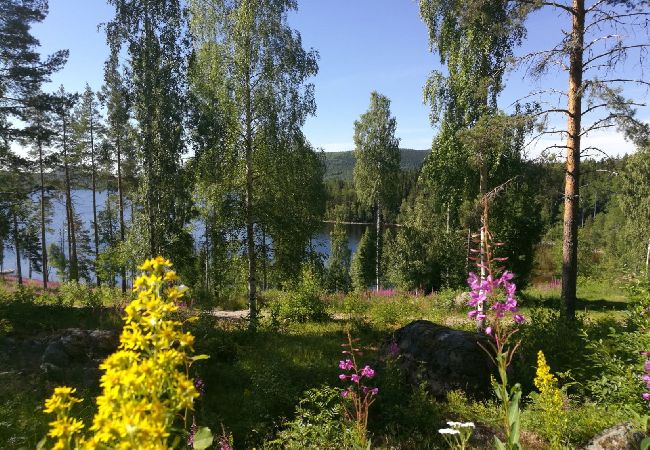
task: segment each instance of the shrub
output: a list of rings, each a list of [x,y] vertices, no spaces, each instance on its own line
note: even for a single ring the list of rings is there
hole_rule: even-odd
[[[16,289],[13,294],[13,302],[20,304],[35,304],[37,297],[36,292],[34,287],[22,285],[18,285]]]
[[[270,299],[268,304],[271,312],[272,324],[278,321],[287,322],[295,322],[318,321],[323,320],[327,318],[326,305],[322,298],[323,293],[317,275],[313,269],[307,267],[303,269],[301,280],[293,290],[282,292],[278,292],[274,299]]]
[[[334,450],[350,448],[354,448],[355,438],[353,426],[346,417],[340,394],[340,389],[325,385],[311,389],[304,393],[297,406],[295,419],[284,424],[284,428],[280,431],[275,439],[265,444],[264,448],[271,449],[313,449]]]
[[[61,284],[58,291],[59,301],[62,305],[69,306],[71,307],[77,305],[87,307],[97,307],[101,306],[101,299],[91,287],[87,285],[78,283],[74,281],[68,281]]]

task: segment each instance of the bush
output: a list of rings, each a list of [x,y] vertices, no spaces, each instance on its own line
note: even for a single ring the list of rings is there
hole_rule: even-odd
[[[416,298],[412,298],[408,296],[399,296],[395,297],[382,299],[377,298],[371,302],[368,312],[368,316],[369,320],[380,327],[393,328],[404,325],[410,321],[417,318],[422,318],[423,313]]]
[[[278,321],[291,323],[296,322],[319,321],[323,320],[327,318],[326,305],[322,298],[323,293],[317,275],[313,269],[306,267],[303,270],[300,282],[294,289],[284,292],[278,292],[268,303],[271,314],[272,323],[276,324]]]
[[[65,306],[74,306],[97,307],[101,306],[101,298],[96,293],[96,292],[87,285],[78,283],[73,281],[69,281],[61,284],[58,291],[59,299],[60,303]]]
[[[13,302],[20,304],[35,304],[37,297],[36,292],[34,287],[22,285],[18,285],[16,289],[13,294]]]
[[[355,437],[352,425],[346,417],[344,408],[341,401],[340,389],[334,388],[327,385],[306,391],[296,407],[296,419],[284,424],[284,429],[278,433],[277,438],[265,444],[264,449],[314,449],[333,450],[355,448]]]

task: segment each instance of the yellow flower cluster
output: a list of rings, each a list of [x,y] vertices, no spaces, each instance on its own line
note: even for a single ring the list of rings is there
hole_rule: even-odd
[[[544,353],[540,350],[538,353],[537,366],[536,377],[534,381],[535,387],[541,392],[547,392],[557,386],[557,378],[551,373],[550,368],[547,363],[545,357]]]
[[[55,415],[56,419],[49,423],[50,430],[47,435],[55,439],[52,449],[59,450],[67,449],[71,448],[72,442],[85,426],[80,420],[69,417],[70,410],[72,409],[73,405],[82,401],[74,396],[76,389],[65,387],[56,387],[52,397],[46,400],[44,412]]]
[[[194,360],[206,358],[205,356],[191,357],[194,336],[182,330],[182,323],[169,316],[179,308],[175,302],[183,297],[186,287],[171,285],[179,278],[171,269],[172,263],[160,256],[146,261],[140,268],[144,272],[133,284],[138,297],[126,307],[125,323],[120,339],[119,349],[105,360],[100,367],[105,372],[100,381],[102,393],[97,399],[98,410],[90,427],[91,435],[78,440],[76,447],[86,449],[105,448],[128,449],[166,449],[172,447],[172,427],[182,412],[193,408],[194,401],[199,395],[186,370]],[[68,438],[68,447],[57,448],[70,448],[70,436],[81,431],[82,423],[68,418],[69,409],[76,400],[70,396],[73,391],[68,388],[57,388],[54,395],[46,401],[46,412],[64,411],[59,419],[51,424],[50,437]]]
[[[557,378],[553,375],[542,351],[538,351],[538,355],[536,376],[534,383],[539,392],[536,402],[542,413],[542,426],[544,435],[550,442],[550,449],[563,449],[562,440],[566,433],[568,426],[568,421],[567,414],[564,403],[564,395],[559,387]]]

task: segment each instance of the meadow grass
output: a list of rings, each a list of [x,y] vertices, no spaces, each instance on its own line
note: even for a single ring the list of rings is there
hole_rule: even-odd
[[[378,364],[378,348],[393,331],[415,319],[424,319],[471,331],[475,325],[466,315],[466,309],[449,291],[428,296],[355,294],[327,296],[325,300],[329,318],[318,322],[272,322],[266,312],[257,333],[249,333],[246,320],[222,320],[204,312],[190,330],[196,337],[196,352],[210,354],[210,359],[197,364],[195,375],[206,382],[205,395],[198,402],[196,412],[197,423],[233,433],[237,448],[263,448],[295,414],[295,409],[306,390],[325,385],[340,388],[337,365],[347,330],[365,347],[363,361]],[[399,448],[441,448],[442,442],[436,430],[448,420],[471,420],[477,422],[486,436],[495,431],[496,414],[493,402],[476,402],[454,392],[447,400],[431,398],[422,388],[406,385],[396,369],[379,363],[377,381],[381,393],[371,412],[369,428],[376,446]],[[45,379],[38,370],[26,371],[6,360],[7,369],[0,374],[0,448],[33,447],[46,431],[47,418],[42,413],[42,404],[57,384],[64,384],[79,388],[82,397],[86,398],[79,415],[90,418],[95,410],[91,399],[97,392],[97,387],[78,377],[53,381]],[[590,360],[579,353],[584,344],[579,329],[566,329],[558,319],[555,306],[559,300],[558,293],[532,288],[523,293],[524,312],[532,319],[521,330],[523,344],[514,368],[513,378],[522,383],[526,393],[531,390],[536,351],[544,350],[554,371],[572,370],[573,376],[585,376],[595,370]],[[0,335],[25,336],[71,327],[118,329],[121,325],[119,308],[87,308],[25,302],[2,301],[0,314],[6,326]],[[603,310],[599,300],[624,304],[621,291],[608,291],[609,285],[590,285],[583,290],[586,312],[581,315],[581,326],[587,328],[593,340],[605,336],[610,326],[619,326],[624,314],[623,309]],[[583,443],[597,431],[622,419],[621,410],[579,400],[572,410],[572,420],[581,426],[570,437],[572,444]],[[529,448],[535,448],[535,412],[524,407],[524,425],[531,435]]]

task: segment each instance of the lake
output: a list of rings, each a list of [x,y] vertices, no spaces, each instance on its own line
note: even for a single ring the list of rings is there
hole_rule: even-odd
[[[65,205],[64,200],[62,196],[52,198],[52,204],[53,214],[51,214],[46,236],[47,245],[54,242],[65,249],[67,247],[63,244],[66,235],[65,230]],[[92,191],[84,190],[73,190],[73,201],[76,213],[80,215],[86,228],[90,231],[92,220]],[[326,259],[330,253],[330,234],[333,224],[329,223],[323,223],[323,227],[317,234],[313,236],[311,244],[316,251],[323,254]],[[345,226],[347,231],[350,250],[354,252],[363,233],[368,225],[351,224]],[[0,266],[0,270],[16,270],[15,255],[12,242],[4,242],[4,260]],[[97,199],[98,211],[103,209],[107,198],[107,191],[97,192]],[[202,225],[198,223],[192,227],[195,240],[198,241],[202,235]],[[29,264],[27,259],[22,258],[22,272],[24,277],[28,277],[29,271]],[[50,268],[49,281],[59,281],[55,268]],[[42,280],[42,275],[33,271],[32,278],[38,280]],[[33,198],[37,206],[41,195],[37,193]],[[125,221],[129,219],[129,207],[125,211]],[[92,240],[92,231],[90,235]]]

